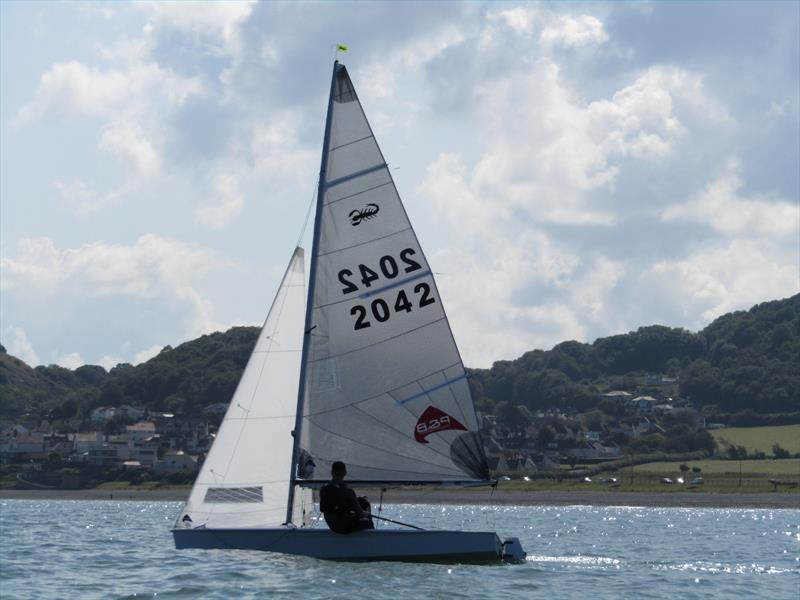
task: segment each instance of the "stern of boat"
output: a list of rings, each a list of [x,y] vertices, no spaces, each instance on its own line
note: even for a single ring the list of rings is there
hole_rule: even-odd
[[[522,546],[520,540],[516,537],[509,537],[502,540],[501,558],[503,561],[513,563],[520,563],[525,561],[527,555]]]

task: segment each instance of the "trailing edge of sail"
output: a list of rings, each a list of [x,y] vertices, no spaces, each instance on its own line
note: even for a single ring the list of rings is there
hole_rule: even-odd
[[[488,480],[488,467],[464,367],[455,343],[433,277],[345,67],[336,62],[328,134],[320,186],[319,231],[314,250],[316,262],[309,347],[306,364],[306,390],[302,413],[300,449],[297,465],[298,483],[326,480],[333,460],[347,463],[348,479],[362,483],[421,482],[475,482]]]
[[[189,515],[193,527],[204,525],[209,528],[279,526],[285,521],[286,501],[289,485],[287,466],[291,460],[294,439],[290,435],[295,419],[304,319],[305,274],[303,249],[298,247],[294,252],[276,296],[211,449],[202,466],[182,515]],[[310,493],[299,493],[294,496],[294,514],[299,521],[311,506]]]

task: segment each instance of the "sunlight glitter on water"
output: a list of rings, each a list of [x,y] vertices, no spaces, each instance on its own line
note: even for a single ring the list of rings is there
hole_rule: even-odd
[[[87,598],[131,598],[135,597],[206,598],[350,598],[367,596],[380,600],[420,596],[451,599],[500,597],[509,600],[537,597],[583,597],[590,588],[593,600],[630,597],[630,590],[637,590],[637,597],[663,600],[663,589],[681,589],[686,597],[719,599],[737,597],[742,589],[758,590],[760,598],[796,600],[800,571],[798,511],[715,509],[657,509],[614,507],[523,507],[384,505],[382,515],[432,529],[497,530],[501,536],[518,536],[529,555],[524,564],[495,566],[388,563],[337,563],[265,553],[217,550],[175,551],[169,530],[181,507],[177,502],[3,501],[0,505],[0,589],[4,598],[16,599],[62,597]]]
[[[539,563],[557,563],[569,565],[575,565],[585,567],[599,567],[601,568],[614,567],[618,568],[622,564],[620,560],[612,558],[604,557],[582,556],[583,555],[573,556],[554,556],[530,555],[526,557],[526,562]]]
[[[773,566],[763,566],[755,563],[749,564],[738,564],[732,565],[728,564],[703,562],[669,565],[653,565],[653,570],[670,570],[696,572],[702,572],[712,574],[764,574],[773,575],[791,573],[795,573],[797,569],[789,568],[777,568]]]

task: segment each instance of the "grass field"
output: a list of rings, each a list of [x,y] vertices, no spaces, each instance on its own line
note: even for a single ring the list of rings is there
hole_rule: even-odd
[[[743,446],[751,453],[757,450],[764,452],[768,455],[772,455],[772,447],[775,442],[793,454],[800,453],[800,424],[794,425],[763,427],[741,428],[728,428],[713,430],[711,432],[721,449],[725,449],[728,445]]]
[[[740,461],[711,459],[695,461],[654,462],[621,469],[615,472],[592,476],[590,481],[585,481],[581,478],[564,480],[544,479],[501,481],[498,489],[535,491],[540,490],[593,490],[597,491],[608,490],[638,492],[660,492],[667,493],[691,490],[701,492],[786,492],[797,493],[800,488],[800,459],[766,460],[742,460],[740,473]],[[700,473],[682,473],[679,468],[681,464],[702,469]],[[795,484],[774,486],[771,479]],[[692,485],[691,480],[701,476],[704,483]],[[672,484],[660,483],[664,477],[674,480]],[[686,484],[677,484],[677,478],[683,475]]]
[[[800,478],[800,459],[786,459],[746,460],[742,461],[730,460],[705,459],[696,461],[674,462],[663,462],[647,463],[633,467],[634,472],[642,474],[649,473],[661,476],[667,476],[680,474],[680,465],[685,464],[690,467],[699,467],[701,471],[700,475],[704,477],[716,475],[734,474],[738,477],[741,462],[742,473],[752,476],[765,476],[769,478]],[[693,476],[690,470],[688,477]]]

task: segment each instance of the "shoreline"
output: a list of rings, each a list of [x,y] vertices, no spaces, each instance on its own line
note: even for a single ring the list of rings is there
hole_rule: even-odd
[[[571,506],[576,505],[605,507],[612,506],[691,508],[717,508],[800,509],[800,492],[745,493],[693,492],[679,492],[663,493],[653,492],[535,491],[498,490],[493,493],[468,491],[398,489],[387,492],[382,500],[386,504],[480,505],[527,506]],[[32,490],[0,489],[0,500],[97,501],[160,501],[184,502],[189,494],[189,489],[132,489],[118,490],[96,489],[74,490]],[[369,494],[373,504],[377,504],[379,492],[375,490]]]

